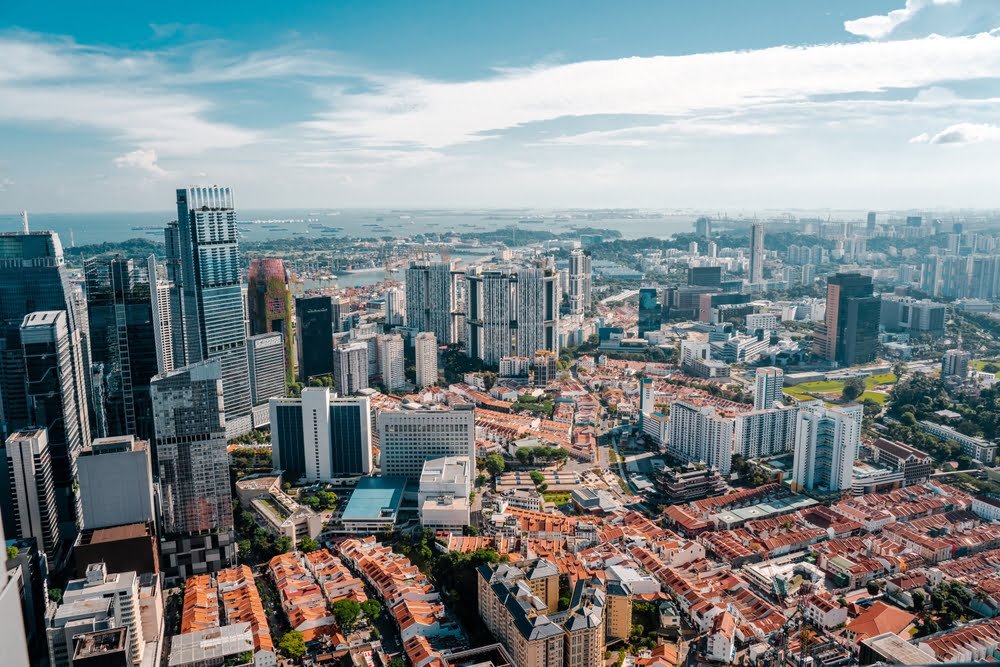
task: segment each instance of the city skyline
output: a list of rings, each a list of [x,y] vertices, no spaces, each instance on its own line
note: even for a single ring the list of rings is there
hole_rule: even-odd
[[[482,7],[454,13],[441,4],[319,8],[302,3],[244,16],[225,3],[198,11],[199,24],[181,24],[152,10],[123,7],[100,20],[69,5],[61,13],[12,7],[0,37],[0,58],[9,65],[0,82],[7,107],[1,112],[0,209],[45,211],[160,210],[164,190],[220,181],[243,193],[242,209],[289,206],[602,206],[739,208],[820,207],[996,207],[988,175],[1000,129],[990,111],[996,102],[1000,72],[1000,6],[988,0],[855,0],[811,3],[807,11],[782,0],[751,9],[730,1],[711,7],[650,4],[626,15],[596,4],[581,10],[558,2],[517,12]]]

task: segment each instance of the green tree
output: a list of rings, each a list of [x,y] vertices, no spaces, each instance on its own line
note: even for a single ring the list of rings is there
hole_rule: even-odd
[[[306,647],[302,633],[295,630],[291,630],[283,635],[278,645],[279,648],[285,656],[295,660],[301,659],[306,654]]]
[[[495,477],[503,473],[506,467],[506,463],[501,455],[495,453],[487,456],[486,461],[486,467],[490,474]]]
[[[7,558],[9,560],[16,558],[19,554],[19,548],[13,545],[6,548],[6,552]]]
[[[359,603],[354,600],[344,599],[334,603],[332,607],[333,615],[340,629],[348,633],[352,630],[361,614],[362,609]]]
[[[360,604],[362,610],[366,617],[373,621],[380,616],[382,609],[381,605],[377,600],[369,599]]]
[[[389,662],[388,667],[405,667],[404,661],[399,657],[393,657]]]
[[[307,536],[299,540],[298,545],[298,549],[304,553],[309,553],[318,549],[319,549],[319,545],[317,541]]]
[[[859,377],[854,377],[846,380],[841,393],[843,400],[850,402],[855,400],[864,393],[865,389],[864,381]]]
[[[536,486],[541,485],[544,481],[544,476],[539,471],[535,470],[530,472],[530,477],[532,481]]]
[[[282,535],[275,540],[274,547],[277,551],[277,553],[287,553],[293,549],[292,541],[290,537]]]
[[[61,604],[63,597],[63,590],[59,588],[49,588],[48,593],[49,599],[57,604]]]

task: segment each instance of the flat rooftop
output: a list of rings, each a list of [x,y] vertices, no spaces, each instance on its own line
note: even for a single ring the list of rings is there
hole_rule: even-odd
[[[343,521],[394,520],[399,510],[407,482],[406,478],[388,477],[363,477],[358,482],[346,506],[342,516]]]

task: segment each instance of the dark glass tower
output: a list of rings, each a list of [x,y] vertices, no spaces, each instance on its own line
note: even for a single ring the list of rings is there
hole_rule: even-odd
[[[658,302],[658,290],[655,288],[641,288],[639,291],[638,336],[642,338],[646,332],[659,330],[661,322],[661,308]]]
[[[332,300],[329,296],[317,296],[296,298],[296,316],[297,320],[299,373],[302,380],[317,376],[333,374],[333,347],[332,338],[334,330],[334,312]]]
[[[154,321],[148,272],[144,265],[135,265],[132,260],[117,256],[88,259],[85,263],[86,293],[90,335],[92,364],[101,368],[101,385],[95,393],[101,399],[95,410],[101,423],[96,430],[102,436],[134,435],[142,440],[151,440],[154,435],[149,381],[158,373]]]
[[[872,277],[854,272],[850,273],[838,273],[827,279],[827,303],[825,320],[817,334],[814,344],[814,354],[844,366],[867,363],[876,359],[880,313],[880,300],[873,296]]]

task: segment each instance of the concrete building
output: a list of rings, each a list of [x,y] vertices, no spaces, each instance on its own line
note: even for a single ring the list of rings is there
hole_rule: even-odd
[[[148,273],[152,284],[151,291],[151,302],[154,326],[154,338],[157,360],[157,375],[175,369],[175,345],[174,341],[175,327],[174,316],[177,310],[174,300],[174,286],[170,281],[157,279],[157,265],[155,256],[151,255],[148,260]]]
[[[754,405],[755,410],[771,409],[776,402],[781,402],[783,398],[784,373],[780,368],[772,367],[762,367],[756,369],[755,376]]]
[[[251,398],[253,406],[266,405],[271,398],[282,397],[286,394],[286,382],[288,375],[286,365],[288,352],[285,348],[283,334],[276,332],[251,336],[247,340],[248,362],[250,374]],[[255,426],[259,425],[255,419]]]
[[[882,438],[877,438],[869,445],[874,461],[879,464],[903,473],[905,485],[926,482],[933,471],[933,460],[928,454],[901,442],[893,441]]]
[[[72,658],[73,667],[134,667],[134,663],[129,649],[128,627],[120,627],[111,629],[85,633],[75,637]]]
[[[227,434],[231,437],[248,432],[252,427],[251,400],[246,343],[245,305],[239,260],[238,234],[233,192],[228,187],[198,187],[176,190],[178,251],[179,274],[174,280],[180,287],[186,348],[186,364],[192,364],[214,358],[219,358],[224,393]]]
[[[0,626],[0,664],[12,667],[28,667],[30,663],[26,639],[28,634],[22,609],[22,584],[17,578],[11,577],[6,565],[1,565],[0,570],[0,619],[4,619]],[[2,523],[0,523],[0,545],[7,545]],[[30,589],[30,582],[25,582],[24,587]],[[37,604],[43,604],[40,600]]]
[[[553,352],[545,350],[539,350],[533,354],[534,378],[534,385],[540,387],[545,387],[558,379],[558,355]]]
[[[156,516],[151,457],[148,443],[130,436],[119,436],[97,439],[82,451],[77,463],[81,506],[83,511],[83,529],[89,530],[136,523],[156,522]]]
[[[535,267],[517,269],[514,293],[516,305],[512,318],[516,319],[514,355],[529,357],[539,350],[546,350],[558,353],[559,347],[559,315],[560,295],[557,275],[551,270]]]
[[[461,531],[470,521],[469,497],[472,489],[472,473],[470,460],[463,455],[458,457],[443,457],[425,461],[419,480],[417,504],[421,526],[435,530],[440,529]]]
[[[378,363],[379,373],[382,379],[383,386],[389,391],[395,391],[407,385],[404,370],[404,345],[402,337],[398,334],[377,336]]]
[[[310,482],[326,481],[343,476],[369,475],[372,471],[372,459],[371,407],[368,397],[339,397],[327,387],[306,387],[299,398],[272,399],[270,405],[273,467],[283,472],[286,480],[292,482],[303,480]]]
[[[369,352],[368,345],[363,342],[357,342],[333,349],[333,385],[337,392],[343,395],[351,395],[369,387],[368,379],[369,375]]]
[[[964,382],[969,377],[969,369],[972,356],[970,352],[959,350],[947,350],[942,358],[941,371],[942,378],[954,377]]]
[[[12,516],[8,517],[7,522],[12,537],[34,540],[38,548],[54,566],[61,562],[65,545],[64,538],[59,525],[47,430],[43,429],[17,431],[6,440],[4,454],[5,468],[9,481]]]
[[[798,407],[779,404],[769,409],[759,409],[736,415],[735,420],[733,451],[747,460],[784,454],[794,451],[794,447],[797,425]]]
[[[881,308],[879,299],[873,296],[872,277],[855,272],[851,273],[838,273],[828,278],[825,321],[818,329],[814,342],[813,353],[817,356],[844,366],[849,366],[871,362],[877,357],[878,331]]]
[[[707,405],[701,406],[683,401],[673,401],[670,408],[668,452],[673,456],[685,462],[699,462],[715,468],[723,475],[729,475],[731,468],[735,423],[731,415],[720,412],[717,408]]]
[[[569,305],[571,314],[583,314],[589,311],[592,305],[592,260],[590,251],[577,248],[572,251],[569,262]]]
[[[296,298],[296,346],[300,379],[304,381],[309,378],[333,374],[333,339],[334,327],[332,302],[330,296],[316,296]]]
[[[840,494],[850,490],[854,463],[860,442],[863,411],[862,406],[856,404],[840,407],[826,407],[819,401],[809,404],[801,404],[797,419],[793,472],[793,488],[832,494]]]
[[[442,345],[458,342],[457,323],[458,300],[456,291],[455,266],[450,262],[434,262],[419,260],[410,263],[405,272],[406,325],[419,332],[430,331]]]
[[[31,426],[46,429],[60,527],[64,539],[70,541],[75,538],[79,517],[76,495],[73,490],[76,480],[76,460],[81,449],[89,444],[91,436],[80,334],[70,328],[70,319],[66,311],[43,311],[26,314],[20,329],[20,341],[22,346],[24,375],[22,381],[26,388],[27,412]]]
[[[919,426],[922,430],[944,440],[956,442],[962,447],[962,452],[969,457],[991,466],[994,464],[998,445],[994,442],[990,442],[982,438],[966,435],[949,426],[921,419]]]
[[[416,335],[414,340],[415,350],[415,385],[420,389],[436,384],[438,380],[438,359],[437,340],[432,332],[421,332]]]
[[[401,287],[391,287],[386,289],[384,296],[385,306],[385,321],[388,326],[402,326],[406,325],[406,295],[405,290]]]
[[[752,223],[751,227],[750,244],[750,259],[748,276],[750,284],[761,284],[764,279],[764,238],[765,234],[764,223]]]
[[[227,567],[236,559],[235,550],[226,427],[224,416],[222,366],[220,360],[213,358],[155,377],[152,382],[152,390],[161,512],[161,527],[164,539],[160,549],[168,576],[185,577]]]
[[[134,665],[142,665],[143,651],[145,642],[141,620],[139,595],[140,591],[140,580],[135,572],[109,573],[104,563],[95,563],[88,566],[85,578],[69,580],[63,593],[62,605],[74,605],[91,602],[109,604],[109,615],[113,620],[108,628],[95,627],[90,631],[126,627],[129,652]],[[50,625],[49,633],[50,659],[53,666],[69,665],[74,654],[74,624],[70,623],[62,626]]]
[[[888,332],[908,332],[916,334],[932,334],[939,335],[944,333],[946,316],[946,305],[928,300],[918,300],[912,297],[883,295],[881,299],[880,312],[880,326]]]
[[[426,460],[449,456],[454,457],[466,456],[470,461],[475,461],[475,411],[470,407],[448,410],[430,410],[422,409],[384,410],[379,413],[378,420],[380,438],[382,475],[386,477],[404,477],[418,481]]]

